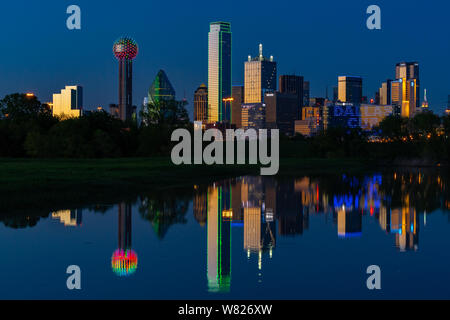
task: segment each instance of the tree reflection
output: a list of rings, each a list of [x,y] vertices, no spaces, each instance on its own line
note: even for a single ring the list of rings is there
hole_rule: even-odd
[[[170,192],[161,192],[149,194],[141,197],[139,208],[140,216],[151,223],[154,231],[159,239],[163,239],[172,225],[179,224],[187,224],[186,215],[191,197],[192,195],[181,192],[177,193],[172,191]]]

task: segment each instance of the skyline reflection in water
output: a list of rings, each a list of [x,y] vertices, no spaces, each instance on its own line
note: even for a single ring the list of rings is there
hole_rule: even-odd
[[[135,285],[133,278],[139,278],[149,273],[155,265],[147,263],[152,256],[141,242],[137,251],[132,249],[132,239],[140,241],[151,229],[158,242],[148,243],[150,247],[172,255],[174,259],[179,255],[179,267],[190,275],[205,279],[196,282],[194,290],[199,297],[229,296],[236,297],[234,286],[247,288],[248,292],[239,292],[246,297],[258,296],[258,286],[281,278],[288,282],[296,277],[292,274],[283,274],[284,266],[296,261],[294,256],[287,258],[286,250],[296,255],[304,254],[296,249],[306,245],[311,252],[320,251],[318,247],[321,238],[325,239],[331,226],[334,231],[334,239],[323,242],[331,247],[341,246],[343,250],[353,250],[360,242],[378,239],[380,252],[396,251],[397,256],[403,253],[422,255],[420,239],[421,228],[427,228],[428,220],[439,211],[444,214],[447,231],[450,227],[448,214],[450,207],[446,176],[433,172],[416,170],[356,176],[335,174],[290,178],[248,176],[219,181],[209,185],[196,185],[190,190],[141,194],[130,200],[118,201],[118,206],[95,204],[87,208],[56,210],[49,213],[49,219],[70,230],[81,230],[80,238],[93,213],[100,212],[104,218],[114,215],[115,223],[102,224],[102,228],[115,229],[117,242],[109,245],[117,247],[111,257],[112,274],[120,277],[127,276],[127,283]],[[40,213],[35,216],[28,213],[21,216],[4,214],[0,218],[7,229],[22,230],[31,230],[45,221]],[[176,236],[186,240],[177,240],[177,247],[165,247],[167,240],[175,236],[171,229],[177,229]],[[195,247],[202,259],[186,259],[186,255]],[[332,265],[339,262],[324,256],[323,260]],[[434,234],[442,238],[443,247],[448,238],[445,234]],[[195,266],[202,266],[206,273],[201,276]],[[377,226],[379,236],[374,236],[373,223]],[[137,297],[146,298],[147,294],[137,292]],[[251,274],[256,275],[256,282],[250,282]],[[138,225],[138,231],[133,231],[132,225]],[[193,228],[193,220],[200,228]],[[354,256],[352,262],[356,263],[358,258]],[[248,274],[243,281],[242,273]],[[160,267],[168,266],[161,262]],[[366,234],[372,238],[365,239]],[[444,262],[450,264],[449,258]],[[293,291],[292,298],[297,297]]]

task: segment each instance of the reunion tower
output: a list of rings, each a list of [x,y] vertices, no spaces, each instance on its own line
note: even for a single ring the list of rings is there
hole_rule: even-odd
[[[115,56],[119,61],[119,95],[118,110],[120,119],[124,121],[132,119],[133,110],[132,101],[132,62],[138,53],[138,45],[134,40],[128,37],[122,37],[115,41],[113,48],[113,52]]]

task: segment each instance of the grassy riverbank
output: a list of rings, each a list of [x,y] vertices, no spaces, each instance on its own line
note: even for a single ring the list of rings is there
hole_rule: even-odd
[[[205,184],[222,179],[246,175],[260,175],[260,165],[206,166],[176,166],[172,164],[169,158],[125,158],[123,159],[48,159],[44,160],[32,159],[0,159],[0,210],[15,211],[32,208],[37,209],[65,207],[75,207],[95,202],[109,203],[134,197],[143,192],[190,192],[195,184]],[[362,161],[353,160],[300,159],[281,159],[279,176],[290,176],[329,173],[363,171],[367,167]]]
[[[35,190],[49,190],[74,186],[87,187],[139,186],[144,185],[148,187],[163,188],[209,180],[215,180],[225,177],[237,176],[247,174],[260,174],[260,165],[206,166],[174,166],[168,158],[140,158],[138,159],[95,159],[91,160],[81,159],[42,160],[28,159],[0,159],[0,191]],[[281,159],[279,174],[295,173],[296,172],[303,173],[344,169],[345,170],[358,168],[363,166],[363,162],[356,160],[299,159]]]

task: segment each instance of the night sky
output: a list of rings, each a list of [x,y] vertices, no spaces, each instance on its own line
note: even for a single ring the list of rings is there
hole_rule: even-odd
[[[395,78],[395,63],[402,61],[419,61],[422,89],[428,89],[428,99],[434,111],[442,112],[450,92],[450,1],[395,0],[297,1],[288,0],[266,1],[229,0],[225,1],[95,1],[91,0],[55,1],[2,1],[0,23],[3,32],[0,54],[0,97],[13,92],[35,92],[43,103],[51,100],[51,95],[58,92],[66,85],[78,84],[84,86],[84,105],[87,110],[117,102],[118,64],[112,53],[113,42],[122,35],[129,35],[139,43],[140,52],[134,64],[134,105],[140,105],[159,69],[164,69],[175,88],[179,99],[186,97],[190,103],[187,110],[192,111],[193,92],[202,83],[207,84],[207,54],[209,23],[213,21],[228,21],[232,23],[233,41],[233,85],[243,84],[244,63],[248,55],[257,56],[259,43],[263,43],[265,56],[273,55],[278,64],[278,74],[293,74],[302,75],[311,82],[311,97],[324,96],[327,85],[332,98],[332,86],[337,84],[337,75],[355,75],[364,77],[364,94],[371,98],[386,78]],[[72,4],[80,5],[82,14],[82,30],[72,32],[66,28],[66,8]],[[382,31],[371,31],[366,28],[367,7],[373,4],[380,5],[382,13]]]

